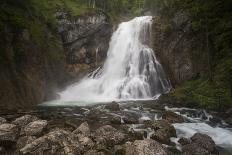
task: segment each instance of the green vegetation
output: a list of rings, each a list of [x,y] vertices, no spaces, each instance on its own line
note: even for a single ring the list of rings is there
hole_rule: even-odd
[[[148,0],[144,3],[146,8],[151,10],[155,13],[166,19],[167,24],[172,24],[172,20],[176,14],[181,12],[185,14],[188,20],[191,24],[191,29],[195,37],[201,38],[204,43],[204,51],[194,51],[191,53],[193,58],[195,56],[207,55],[207,59],[206,61],[208,66],[207,68],[208,72],[204,72],[200,73],[200,79],[189,81],[182,85],[177,87],[167,96],[178,101],[190,106],[193,105],[206,108],[213,109],[217,109],[217,110],[229,107],[232,107],[232,43],[232,0],[213,0],[209,1],[195,0]]]

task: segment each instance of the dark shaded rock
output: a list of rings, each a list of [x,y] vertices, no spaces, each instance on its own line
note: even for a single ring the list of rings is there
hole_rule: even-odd
[[[226,119],[225,122],[232,126],[232,117],[230,117]]]
[[[182,151],[182,155],[210,155],[210,153],[204,148],[195,143],[191,144],[190,144],[183,146]]]
[[[78,128],[79,124],[84,121],[79,119],[73,118],[68,118],[70,119],[65,119],[65,126],[69,128],[73,128],[71,129],[74,130],[77,128]]]
[[[138,124],[139,122],[139,120],[135,117],[129,116],[125,116],[127,117],[123,117],[122,119],[125,124]]]
[[[0,117],[0,125],[6,123],[8,121],[4,118]]]
[[[154,133],[151,135],[151,139],[157,140],[157,141],[165,144],[169,144],[170,142],[170,138],[172,137],[176,137],[176,131],[174,127],[169,123],[163,120],[160,120],[158,121],[151,122],[147,125],[150,127],[153,129],[154,129]]]
[[[123,123],[121,121],[121,117],[117,116],[114,116],[111,120],[110,122],[113,124],[121,125],[119,124]]]
[[[113,101],[113,102],[110,103],[105,105],[105,109],[107,109],[111,111],[120,111],[120,108],[118,103]]]
[[[126,151],[126,155],[168,155],[166,148],[165,148],[160,144],[157,142],[153,140],[145,139],[147,140],[137,140],[130,145],[127,146]]]
[[[30,136],[22,136],[24,137],[20,137],[17,142],[16,146],[18,150],[22,149],[24,146],[32,142],[36,139],[36,137]]]
[[[159,142],[163,144],[169,144],[170,142],[170,137],[169,133],[168,133],[164,130],[157,130],[156,132],[151,135],[151,139],[156,140]]]
[[[94,140],[99,144],[104,144],[108,146],[113,146],[111,145],[119,144],[125,140],[126,136],[125,134],[121,132],[109,125],[104,125],[106,126],[103,126],[97,129],[94,136]]]
[[[167,147],[168,153],[168,155],[177,155],[181,154],[181,151],[176,148],[176,146],[169,146]]]
[[[0,143],[2,143],[2,144],[6,142],[13,143],[14,143],[18,140],[17,139],[19,133],[19,129],[16,125],[12,124],[1,124],[0,127]]]
[[[212,117],[209,118],[210,122],[211,122],[215,124],[220,123],[222,122],[220,118],[216,117],[214,117],[210,118]]]
[[[166,25],[167,19],[157,16],[153,21],[153,37],[156,41],[153,42],[153,49],[156,50],[157,57],[164,68],[173,86],[180,84],[190,79],[197,78],[199,73],[206,70],[206,65],[198,62],[203,62],[207,60],[205,55],[199,52],[197,59],[193,55],[191,51],[200,51],[201,45],[203,45],[202,41],[192,33],[191,28],[191,24],[186,21],[188,21],[186,17],[183,13],[176,13],[172,20],[175,24],[172,24],[172,30],[168,31],[163,30],[163,26]]]
[[[187,138],[182,137],[182,139],[181,137],[178,141],[182,146],[185,145],[190,144],[190,140]]]
[[[77,135],[78,137],[81,136],[87,137],[90,136],[90,130],[89,126],[87,122],[85,122],[81,124],[77,129],[73,131],[73,134]]]
[[[114,155],[125,155],[126,151],[126,147],[123,145],[115,145],[114,148]]]
[[[27,136],[36,136],[40,135],[47,126],[48,124],[46,120],[39,120],[32,122],[25,126],[24,131]]]
[[[39,138],[28,144],[23,148],[19,151],[23,154],[47,154],[56,155],[67,154],[72,155],[77,154],[81,154],[82,148],[78,141],[72,133],[64,130],[58,129],[55,130]]]
[[[5,151],[6,151],[4,147],[0,146],[0,154],[6,154]]]
[[[90,150],[86,152],[85,151],[84,155],[105,155],[105,153],[100,151],[94,150]]]
[[[128,137],[131,138],[129,139],[134,141],[135,140],[143,140],[145,136],[146,137],[147,136],[145,132],[146,131],[141,130],[137,130],[137,131],[133,129],[130,129],[128,133]]]
[[[162,118],[170,123],[183,123],[184,122],[184,118],[182,116],[178,115],[175,113],[171,111],[165,111],[162,117]]]
[[[212,139],[212,138],[207,135],[199,133],[194,134],[191,138],[193,144],[194,143],[195,143],[207,150],[211,153],[215,152],[216,151],[216,147],[215,143]]]

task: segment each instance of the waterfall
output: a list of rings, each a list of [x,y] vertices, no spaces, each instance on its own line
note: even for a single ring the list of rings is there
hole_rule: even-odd
[[[152,25],[152,16],[145,16],[143,17],[137,17],[130,21],[121,23],[118,28],[114,33],[111,40],[106,61],[103,67],[93,72],[93,74],[85,77],[79,82],[69,87],[64,91],[59,93],[61,101],[84,101],[97,102],[117,100],[130,100],[149,99],[153,99],[161,94],[168,92],[171,87],[169,82],[165,75],[165,74],[161,65],[156,58],[153,50],[149,47],[150,45]]]
[[[98,47],[95,51],[95,60],[96,58],[95,62],[95,66],[99,65],[98,64],[98,53],[99,49]]]

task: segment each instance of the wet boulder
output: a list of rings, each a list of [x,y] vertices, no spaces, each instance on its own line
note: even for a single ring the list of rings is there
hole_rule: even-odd
[[[18,126],[17,126],[13,124],[1,124],[0,127],[0,143],[2,144],[15,143],[17,140],[19,134],[19,130]]]
[[[168,144],[170,143],[170,138],[172,137],[176,137],[176,131],[173,125],[172,125],[166,121],[162,120],[158,120],[160,121],[154,121],[150,123],[149,124],[148,126],[154,130],[154,133],[151,135],[151,139],[156,140],[161,143]]]
[[[204,134],[198,133],[194,134],[191,138],[193,144],[194,143],[202,147],[207,150],[211,153],[216,152],[216,145],[212,138],[209,136]]]
[[[123,122],[126,124],[138,124],[139,122],[139,118],[136,118],[139,116],[132,116],[126,115],[128,116],[122,117]]]
[[[143,130],[136,130],[132,128],[131,127],[128,131],[128,136],[130,140],[143,140],[145,136],[146,139],[147,137],[147,133]]]
[[[166,148],[165,148],[159,143],[153,140],[147,139],[145,140],[137,140],[132,143],[133,144],[127,145],[126,152],[125,154],[128,155],[168,155]]]
[[[32,122],[25,126],[24,131],[27,136],[36,136],[41,135],[41,134],[45,128],[46,128],[48,124],[46,120],[39,120]]]
[[[182,150],[182,154],[180,155],[210,155],[209,151],[195,143],[191,144],[190,144],[183,146]]]
[[[85,122],[81,124],[77,129],[73,131],[73,134],[77,135],[78,137],[83,136],[81,137],[86,137],[90,136],[90,130],[89,126],[87,122]]]
[[[20,137],[17,142],[16,147],[18,150],[22,149],[24,146],[32,142],[37,138],[33,136],[22,136],[24,137]]]
[[[195,155],[202,155],[217,154],[216,146],[212,138],[207,135],[199,133],[195,133],[191,138],[191,144],[184,145],[182,149],[183,152],[181,153],[184,155],[190,155],[188,154]]]
[[[105,109],[107,109],[111,111],[120,111],[120,108],[118,103],[114,101],[110,103],[105,105]]]
[[[162,117],[163,119],[170,123],[183,123],[184,122],[184,118],[181,116],[171,111],[165,111]]]
[[[51,155],[62,154],[74,155],[75,154],[81,154],[81,152],[83,149],[76,138],[75,137],[72,133],[64,130],[58,129],[55,130],[35,140],[28,144],[20,150],[20,153],[25,154],[47,154]]]
[[[126,136],[125,134],[109,125],[104,125],[106,126],[103,126],[97,129],[94,135],[94,140],[99,144],[103,144],[108,146],[112,146],[116,144],[119,144],[125,140]]]
[[[178,144],[179,143],[183,146],[189,144],[190,144],[190,139],[182,137],[178,140]]]
[[[122,120],[120,116],[115,116],[113,117],[112,117],[110,122],[112,123],[110,124],[114,124],[118,125],[122,124]]]
[[[6,123],[7,121],[5,118],[1,117],[0,118],[0,125]]]

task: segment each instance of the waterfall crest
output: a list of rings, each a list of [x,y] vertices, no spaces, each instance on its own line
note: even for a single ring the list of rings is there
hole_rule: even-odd
[[[106,61],[103,67],[98,69],[88,76],[84,78],[79,82],[69,87],[64,91],[59,93],[61,101],[84,101],[97,102],[117,100],[128,100],[151,99],[169,91],[171,86],[165,74],[161,65],[156,58],[153,50],[149,47],[150,45],[152,25],[152,16],[145,16],[143,17],[137,17],[128,22],[121,23],[118,28],[114,33],[111,40]]]

